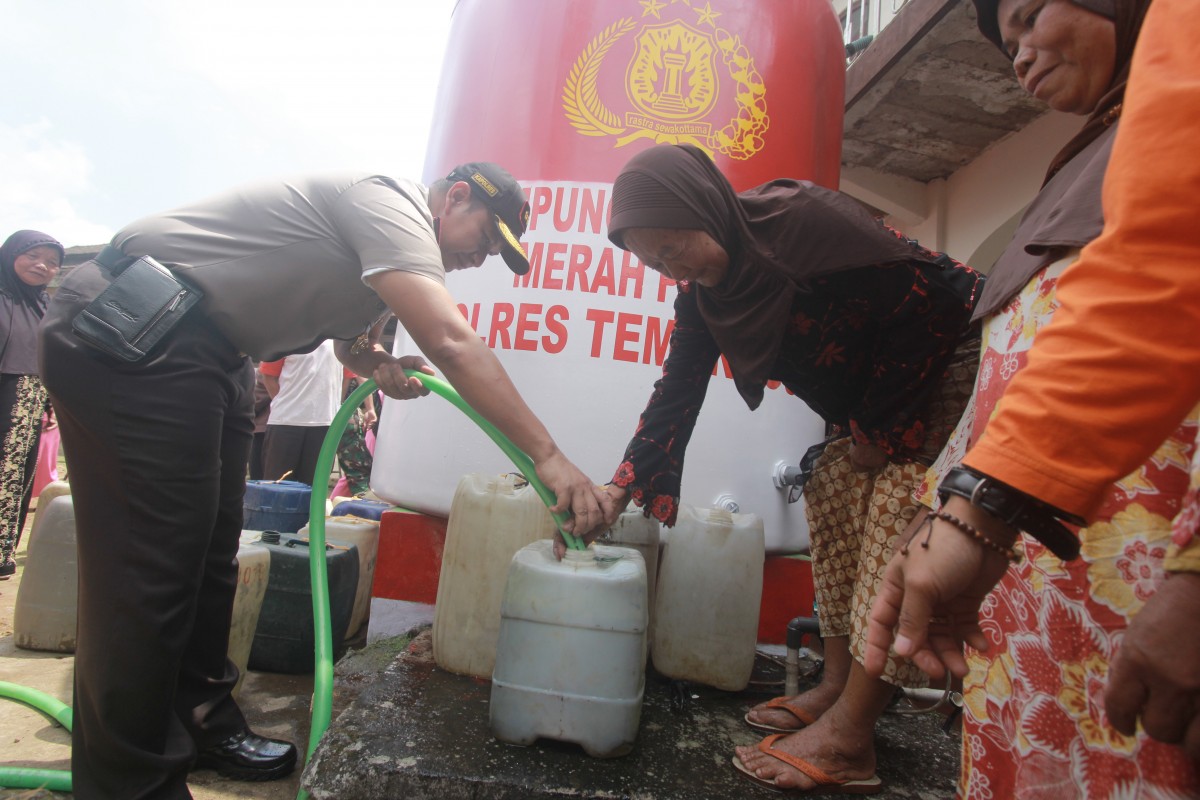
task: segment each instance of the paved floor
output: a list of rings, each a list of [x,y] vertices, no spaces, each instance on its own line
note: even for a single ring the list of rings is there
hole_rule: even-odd
[[[334,722],[305,779],[315,797],[348,800],[356,798],[471,798],[475,800],[561,796],[682,800],[741,798],[772,795],[741,780],[728,764],[733,744],[749,743],[756,738],[740,721],[745,708],[766,695],[722,693],[693,688],[682,712],[678,708],[679,687],[649,678],[642,721],[635,753],[620,759],[594,761],[572,746],[543,742],[526,749],[497,744],[487,729],[488,682],[451,675],[433,667],[425,635],[413,642],[414,650],[398,655],[406,638],[383,638],[338,663],[335,682]],[[958,769],[958,737],[942,734],[939,714],[914,717],[887,716],[879,728],[880,775],[889,783],[882,797],[932,800],[951,796]],[[256,731],[307,746],[312,677],[251,672],[244,681],[240,702]],[[26,557],[21,547],[16,578],[0,582],[0,679],[41,690],[70,703],[73,656],[16,649],[13,642],[13,612]],[[69,738],[65,731],[23,705],[0,698],[0,765],[61,769],[69,767]],[[301,777],[299,770],[286,780],[260,784],[227,781],[210,771],[197,771],[188,784],[197,800],[290,800],[296,796]],[[398,630],[430,612],[424,609],[378,609],[372,611],[372,630]],[[70,797],[49,792],[0,789],[0,800]]]
[[[569,796],[578,800],[737,800],[772,797],[775,792],[751,784],[730,765],[735,746],[757,743],[762,737],[742,722],[746,708],[778,692],[771,687],[734,693],[670,681],[648,672],[636,743],[631,754],[611,759],[588,758],[579,746],[542,739],[526,748],[496,742],[489,729],[490,682],[448,673],[434,666],[429,634],[422,634],[341,714],[317,750],[304,782],[315,800],[555,800]],[[928,800],[951,797],[959,766],[959,737],[941,732],[942,717],[936,713],[914,716],[886,715],[876,730],[878,773],[886,787],[879,796],[896,800]],[[760,660],[755,675],[766,680],[782,678],[782,670]]]

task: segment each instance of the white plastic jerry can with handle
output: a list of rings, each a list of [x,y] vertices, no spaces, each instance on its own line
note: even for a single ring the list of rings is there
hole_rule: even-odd
[[[270,552],[266,547],[241,540],[238,551],[238,581],[233,605],[227,654],[239,670],[238,680],[232,692],[235,699],[239,697],[246,676],[248,660],[269,580],[270,570]]]
[[[676,523],[665,543],[656,591],[654,624],[650,646],[654,668],[668,678],[690,681],[729,691],[741,691],[748,685],[754,664],[765,555],[763,520],[753,514],[735,514],[720,508],[699,508],[681,504]]]
[[[491,730],[499,741],[528,746],[541,737],[580,744],[588,755],[600,758],[622,756],[634,748],[643,697],[647,642],[646,565],[637,549],[595,545],[587,550],[568,550],[561,562],[553,556],[551,539],[524,546],[512,559],[504,592],[489,712]]]
[[[354,638],[368,618],[378,549],[380,521],[351,515],[325,516],[325,536],[327,541],[337,541],[354,544],[357,549],[359,560],[359,575],[353,607],[347,629],[345,639],[350,640]],[[307,539],[310,525],[306,524],[297,534]]]
[[[661,526],[656,518],[647,516],[639,509],[631,509],[620,514],[615,524],[604,533],[599,540],[602,544],[636,549],[641,554],[646,565],[647,579],[647,608],[650,614],[647,631],[653,631],[654,617],[655,593],[661,546]]]
[[[77,563],[75,513],[71,494],[58,493],[48,498],[45,492],[39,500],[27,549],[25,567],[14,610],[13,626],[15,646],[23,649],[70,653],[76,648],[77,596]]]
[[[469,473],[460,480],[451,506],[435,605],[432,637],[435,663],[446,671],[483,678],[490,677],[494,668],[501,604],[510,561],[515,553],[531,542],[552,537],[556,530],[554,521],[534,488],[518,474],[491,475],[482,473]]]

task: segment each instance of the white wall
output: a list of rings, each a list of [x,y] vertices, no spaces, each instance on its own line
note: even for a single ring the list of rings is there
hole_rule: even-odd
[[[999,229],[1010,226],[1037,193],[1048,165],[1055,154],[1082,126],[1083,118],[1051,111],[1013,135],[1001,140],[947,178],[926,184],[860,169],[844,169],[840,189],[886,213],[888,222],[932,248],[943,251],[986,271],[999,253],[995,240],[981,251],[980,247]]]

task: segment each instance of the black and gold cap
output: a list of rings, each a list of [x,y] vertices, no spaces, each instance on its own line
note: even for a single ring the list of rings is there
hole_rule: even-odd
[[[510,173],[495,163],[487,162],[474,162],[457,166],[446,178],[452,182],[464,181],[469,184],[474,194],[493,212],[497,227],[504,243],[501,252],[504,261],[515,274],[524,275],[531,269],[528,258],[519,240],[524,235],[530,219],[530,206],[520,185]]]

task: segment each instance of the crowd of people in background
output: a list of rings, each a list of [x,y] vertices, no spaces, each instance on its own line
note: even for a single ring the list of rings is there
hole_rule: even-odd
[[[361,378],[343,366],[334,354],[332,341],[326,340],[311,352],[260,363],[256,372],[255,441],[252,446],[249,479],[271,481],[290,480],[315,486],[317,481],[329,479],[316,474],[318,457],[333,420],[341,405],[360,384]],[[370,393],[352,415],[340,435],[336,451],[339,477],[328,495],[332,498],[365,496],[370,490],[369,481],[381,399]]]

